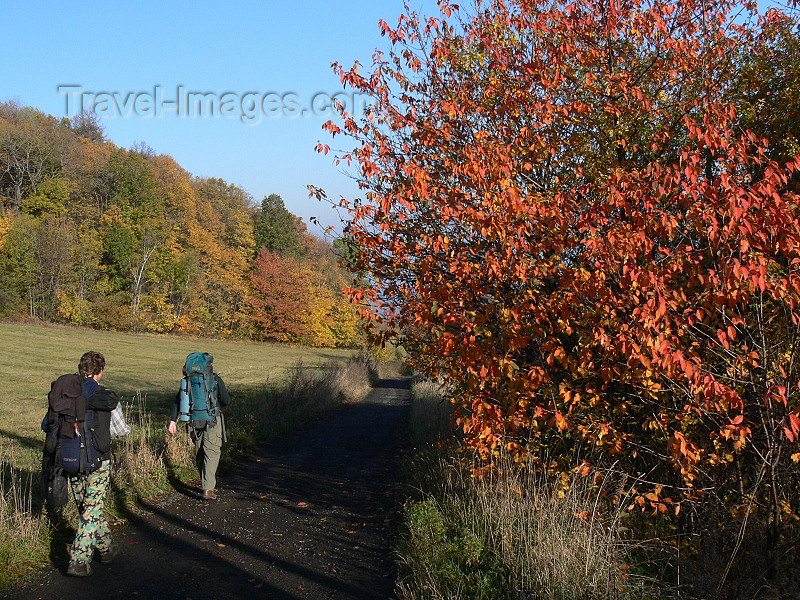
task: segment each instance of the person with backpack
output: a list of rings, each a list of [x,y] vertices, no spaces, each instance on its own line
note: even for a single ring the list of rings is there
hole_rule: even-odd
[[[78,374],[64,375],[52,383],[48,399],[49,406],[44,426],[46,433],[45,450],[49,455],[53,470],[67,476],[79,514],[79,525],[69,553],[68,576],[87,576],[92,573],[91,562],[96,549],[102,564],[110,564],[118,552],[119,546],[113,543],[111,531],[104,514],[104,499],[109,486],[111,450],[111,414],[120,402],[116,393],[100,384],[105,368],[105,358],[100,352],[89,351],[80,358]]]
[[[193,352],[188,355],[184,367],[180,387],[172,406],[168,431],[173,435],[177,432],[177,420],[188,423],[189,430],[196,447],[196,462],[200,475],[203,500],[216,500],[216,471],[220,460],[222,444],[227,441],[224,417],[221,408],[229,406],[231,398],[222,378],[213,369],[213,355],[202,352]]]

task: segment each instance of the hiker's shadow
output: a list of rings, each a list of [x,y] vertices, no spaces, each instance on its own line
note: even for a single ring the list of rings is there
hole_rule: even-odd
[[[179,478],[174,469],[168,467],[167,474],[168,480],[173,489],[178,493],[189,498],[201,500],[203,498],[202,491],[198,486],[190,485]]]
[[[51,530],[49,556],[51,563],[65,575],[69,560],[69,549],[75,537],[77,531],[65,514],[67,506],[53,507],[45,504],[44,510],[44,514]]]
[[[62,506],[53,506],[47,503],[44,496],[44,488],[45,470],[49,469],[43,454],[41,469],[37,471],[15,468],[3,461],[0,470],[0,480],[3,484],[0,493],[15,498],[14,502],[34,519],[40,514],[50,533],[49,538],[50,546],[48,555],[52,563],[57,566],[63,566],[62,572],[66,572],[68,557],[68,549],[77,531],[69,522],[68,510],[70,494],[69,482],[66,482],[66,504]],[[34,447],[33,441],[29,446]],[[42,442],[37,443],[41,448]]]
[[[180,494],[189,498],[198,499],[202,499],[202,492],[199,486],[193,485],[185,481],[181,474],[180,461],[177,461],[171,456],[169,451],[166,451],[164,457],[167,479],[173,490]],[[184,439],[176,436],[172,443],[182,444],[186,444],[191,456],[194,457],[196,451],[193,443],[190,438]],[[177,434],[182,436],[184,434]]]

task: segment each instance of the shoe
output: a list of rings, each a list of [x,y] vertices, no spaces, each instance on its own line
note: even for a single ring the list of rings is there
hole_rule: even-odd
[[[203,490],[203,494],[202,495],[204,500],[216,500],[217,496],[215,490]]]
[[[86,562],[74,562],[70,561],[67,571],[67,575],[72,576],[81,577],[85,577],[91,575],[92,571],[90,563]]]
[[[100,553],[100,563],[106,565],[111,564],[114,558],[118,553],[120,548],[118,544],[112,543],[108,550]]]

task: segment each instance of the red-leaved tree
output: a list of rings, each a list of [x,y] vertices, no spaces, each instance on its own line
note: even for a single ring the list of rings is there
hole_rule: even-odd
[[[421,372],[448,382],[468,441],[488,460],[502,449],[554,458],[577,448],[598,467],[617,461],[640,480],[639,504],[660,511],[679,511],[682,499],[709,500],[763,510],[772,525],[797,506],[796,439],[800,431],[798,304],[800,297],[800,212],[794,192],[800,157],[778,165],[767,158],[768,141],[742,125],[738,112],[737,74],[743,57],[763,53],[752,4],[719,0],[519,0],[487,2],[471,15],[441,3],[443,17],[421,20],[413,12],[401,16],[396,27],[381,25],[394,46],[389,54],[377,53],[370,69],[336,67],[344,84],[374,96],[375,104],[363,119],[342,112],[342,121],[325,124],[328,132],[352,137],[356,146],[338,157],[357,166],[364,198],[340,201],[349,211],[354,266],[370,284],[351,292],[384,337],[396,337]],[[784,18],[772,11],[769,22]]]
[[[254,290],[253,296],[247,299],[251,309],[252,317],[264,339],[283,342],[298,342],[309,334],[308,319],[308,272],[295,257],[282,257],[266,248],[261,249],[255,260],[251,280]]]

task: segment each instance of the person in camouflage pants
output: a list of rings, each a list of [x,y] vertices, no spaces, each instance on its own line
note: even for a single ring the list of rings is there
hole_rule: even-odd
[[[91,574],[91,561],[95,549],[99,552],[101,564],[110,564],[119,549],[118,545],[112,543],[111,531],[104,515],[104,500],[109,486],[111,466],[111,413],[119,402],[118,394],[99,384],[104,373],[105,359],[102,354],[92,351],[82,355],[79,365],[79,371],[82,378],[82,389],[87,409],[94,411],[93,440],[96,449],[100,452],[101,466],[91,473],[70,476],[71,487],[79,514],[79,523],[76,535],[70,551],[70,558],[67,574],[73,576],[87,576]]]
[[[101,558],[109,552],[112,546],[111,531],[104,514],[104,500],[110,481],[110,463],[106,462],[97,470],[85,475],[78,475],[71,477],[71,484],[80,520],[78,530],[70,551],[70,563],[87,564],[91,562],[94,548],[100,552]]]

